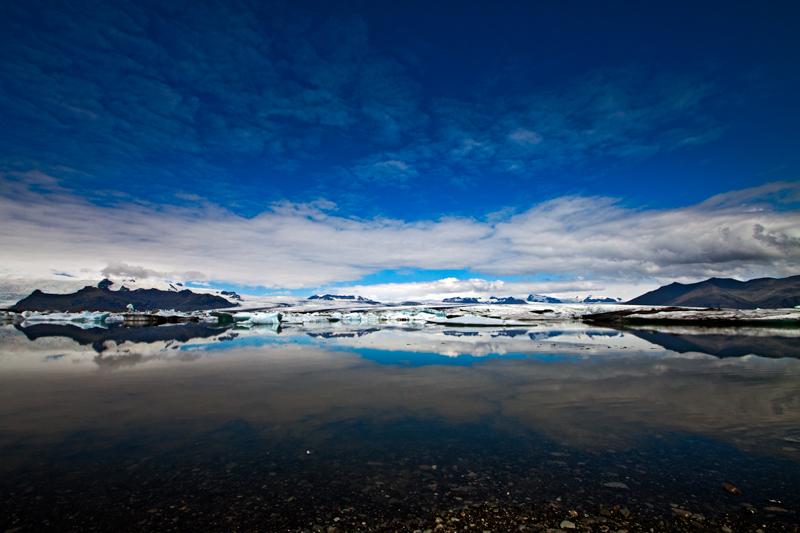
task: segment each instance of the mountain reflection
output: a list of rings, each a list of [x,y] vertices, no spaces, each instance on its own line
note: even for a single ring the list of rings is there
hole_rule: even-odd
[[[219,336],[232,326],[218,327],[200,323],[191,323],[159,326],[139,327],[126,327],[118,325],[107,327],[84,328],[74,325],[40,323],[23,327],[19,325],[14,326],[30,340],[51,337],[63,337],[71,339],[82,345],[90,345],[98,353],[102,353],[108,349],[107,341],[112,341],[118,345],[125,342],[140,343],[151,343],[159,341],[167,341],[186,342],[195,338],[209,338]]]
[[[622,349],[651,350],[657,348],[679,353],[701,353],[723,358],[753,355],[772,358],[800,358],[800,328],[728,328],[653,326],[617,330],[590,326],[579,323],[562,323],[540,324],[536,327],[503,329],[403,326],[360,327],[356,325],[330,324],[278,327],[273,325],[244,328],[231,325],[213,326],[201,323],[191,323],[154,327],[92,327],[43,323],[26,326],[13,326],[31,341],[53,337],[72,339],[82,346],[91,346],[96,353],[103,354],[111,346],[125,343],[148,344],[161,342],[198,343],[239,339],[253,344],[259,336],[273,337],[279,335],[288,338],[299,335],[343,349],[367,349],[435,354],[447,357],[522,354],[539,354],[545,347],[547,352],[570,353],[583,351],[609,353]]]
[[[741,329],[732,328],[716,331],[699,328],[685,328],[656,327],[645,330],[627,330],[632,334],[649,342],[679,353],[695,352],[709,354],[721,358],[754,355],[772,358],[800,358],[800,331],[795,329],[764,331],[755,328]]]

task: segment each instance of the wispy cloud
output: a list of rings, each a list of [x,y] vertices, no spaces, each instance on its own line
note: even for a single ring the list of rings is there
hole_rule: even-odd
[[[121,202],[111,207],[99,207],[66,192],[41,192],[36,185],[46,180],[39,174],[4,175],[1,185],[9,194],[0,198],[0,245],[4,251],[0,266],[4,276],[47,277],[54,270],[73,274],[87,268],[98,274],[104,269],[119,270],[121,264],[138,265],[147,272],[165,274],[203,272],[206,279],[275,288],[306,288],[353,281],[373,272],[404,267],[427,270],[467,269],[491,276],[528,276],[555,274],[581,276],[596,283],[692,280],[713,276],[800,275],[800,218],[796,209],[775,208],[784,198],[797,196],[800,183],[777,183],[726,195],[738,201],[732,206],[723,195],[695,206],[674,209],[642,210],[619,206],[613,199],[596,197],[563,197],[536,205],[527,211],[484,221],[468,218],[410,221],[385,218],[357,220],[336,215],[331,203],[304,204],[280,203],[249,219],[207,203],[188,208]],[[744,198],[758,199],[757,203],[741,202]]]
[[[427,120],[417,107],[419,89],[399,62],[375,50],[367,41],[368,29],[360,18],[311,17],[268,2],[210,3],[179,7],[146,2],[124,4],[117,2],[48,3],[35,1],[5,12],[0,30],[16,38],[4,40],[4,53],[0,63],[0,111],[5,129],[16,132],[0,141],[0,157],[7,157],[6,164],[28,161],[50,169],[61,164],[93,175],[84,185],[87,189],[110,180],[131,187],[139,185],[159,189],[235,179],[235,170],[244,160],[288,168],[300,161],[313,159],[328,135],[339,139],[338,149],[356,150],[345,139],[357,138],[368,146],[391,147],[402,143]],[[31,28],[31,13],[41,13],[48,28]]]
[[[89,1],[77,3],[32,1],[9,10],[0,22],[0,32],[16,37],[5,40],[0,66],[0,115],[4,129],[15,133],[0,139],[0,168],[22,170],[37,168],[69,181],[80,193],[107,203],[111,188],[139,197],[180,200],[175,192],[212,188],[219,203],[253,215],[267,202],[287,198],[307,200],[321,194],[344,204],[348,195],[360,194],[363,206],[366,186],[412,190],[442,181],[463,187],[492,179],[486,176],[497,172],[523,182],[535,180],[540,171],[563,170],[606,159],[628,161],[715,140],[724,129],[715,112],[720,90],[705,78],[634,66],[609,65],[543,86],[531,83],[533,66],[516,65],[493,77],[492,87],[481,87],[481,73],[464,81],[468,89],[453,96],[420,84],[424,76],[370,41],[370,28],[359,16],[314,16],[276,4],[254,2],[187,4],[129,3]],[[44,13],[41,31],[32,27],[32,13]],[[67,175],[62,167],[79,170]]]
[[[653,72],[638,68],[609,68],[564,83],[556,89],[533,88],[500,97],[484,93],[474,102],[441,99],[436,102],[434,116],[440,126],[437,136],[441,152],[449,155],[452,161],[469,169],[487,166],[518,173],[529,173],[544,169],[561,168],[602,158],[639,158],[688,145],[710,142],[721,134],[721,126],[712,114],[713,106],[709,102],[716,93],[714,85],[697,78]]]
[[[404,187],[434,178],[447,180],[454,185],[486,183],[486,174],[509,176],[521,183],[533,181],[550,172],[572,172],[601,162],[605,165],[638,161],[656,154],[709,143],[720,137],[725,129],[715,114],[721,92],[714,84],[699,77],[665,73],[636,67],[620,68],[610,67],[545,88],[531,87],[500,95],[490,91],[478,93],[473,99],[433,97],[429,105],[430,127],[417,129],[406,143],[391,150],[372,153],[344,168],[344,173],[357,179]],[[386,159],[403,163],[402,171],[385,169],[375,170]],[[515,73],[518,78],[507,82],[518,84],[524,73]]]

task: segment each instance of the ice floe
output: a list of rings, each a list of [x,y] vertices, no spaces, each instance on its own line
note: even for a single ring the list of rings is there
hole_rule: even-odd
[[[467,314],[465,315],[449,318],[445,317],[435,317],[425,318],[426,322],[442,325],[473,326],[526,326],[530,328],[531,324],[518,321]]]

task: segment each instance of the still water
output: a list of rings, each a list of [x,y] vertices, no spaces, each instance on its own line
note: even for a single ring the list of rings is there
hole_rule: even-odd
[[[305,327],[240,329],[193,324],[143,328],[0,325],[0,531],[505,531],[563,529],[605,531],[673,530],[796,531],[800,515],[800,332],[791,329],[665,328],[620,331],[567,322],[508,329],[323,325]],[[739,495],[722,489],[725,483],[735,486]]]

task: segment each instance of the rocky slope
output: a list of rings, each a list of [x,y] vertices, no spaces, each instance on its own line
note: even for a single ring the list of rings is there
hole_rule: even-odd
[[[762,278],[745,282],[724,278],[711,278],[702,282],[691,284],[672,283],[633,299],[626,303],[634,305],[648,305],[694,307],[705,307],[739,309],[774,308],[789,308],[800,305],[800,275],[786,278]]]
[[[163,291],[156,289],[146,289],[109,291],[110,282],[101,282],[98,287],[87,286],[72,294],[50,294],[37,290],[10,307],[10,311],[44,311],[49,310],[72,311],[125,311],[129,303],[140,312],[155,309],[171,309],[184,312],[234,307],[238,304],[216,295],[195,293],[187,289],[179,291]]]

